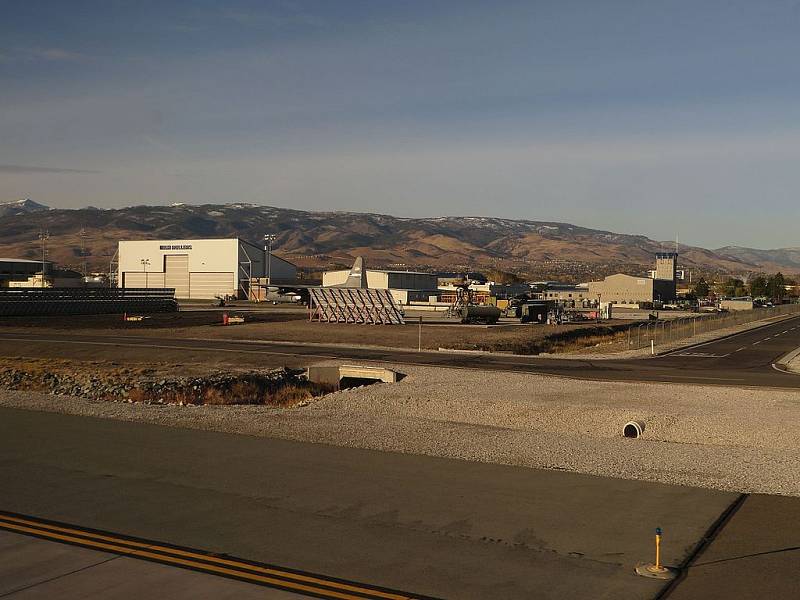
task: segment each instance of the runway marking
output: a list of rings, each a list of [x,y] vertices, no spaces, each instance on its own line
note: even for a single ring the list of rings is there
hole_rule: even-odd
[[[735,352],[739,352],[746,349],[746,345],[745,347],[741,347],[736,350]]]
[[[760,344],[762,340],[760,340],[758,341],[754,342],[750,345],[756,345]]]
[[[730,353],[722,355],[715,354],[711,353],[693,352],[684,352],[680,353],[674,354],[674,356],[688,357],[707,358],[722,358],[726,357],[730,355]]]
[[[793,320],[799,317],[796,315],[782,317],[776,321],[769,320],[761,325],[725,336],[696,344],[692,345],[691,348],[697,348],[724,341],[740,336],[750,334],[754,332],[774,325],[781,322]],[[679,351],[678,349],[674,351],[666,352],[660,356],[670,356]]]
[[[724,378],[714,377],[698,376],[676,375],[659,375],[656,377],[665,378],[671,378],[690,379],[697,380],[720,381],[731,382],[742,381],[746,381],[745,379],[737,378]],[[653,381],[657,381],[654,377]]]
[[[432,598],[365,584],[235,558],[116,534],[0,511],[0,529],[53,541],[149,561],[238,580],[254,584],[318,598],[344,600],[433,600]]]

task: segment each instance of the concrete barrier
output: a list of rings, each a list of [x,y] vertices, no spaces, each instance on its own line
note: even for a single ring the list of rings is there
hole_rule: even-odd
[[[307,377],[311,382],[332,385],[339,385],[343,379],[359,381],[369,381],[391,383],[395,383],[398,379],[398,373],[391,369],[380,367],[353,365],[344,365],[340,366],[314,366],[308,367],[306,373]]]

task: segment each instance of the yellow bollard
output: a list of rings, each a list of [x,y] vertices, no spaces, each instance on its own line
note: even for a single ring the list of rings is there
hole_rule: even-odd
[[[658,570],[662,569],[660,558],[660,547],[662,531],[660,527],[656,528],[655,543],[656,552],[655,555],[655,568]]]
[[[666,567],[661,563],[661,541],[663,533],[661,528],[657,527],[655,531],[655,563],[641,563],[637,564],[635,571],[638,575],[651,578],[666,580],[672,579],[678,575],[677,569]]]

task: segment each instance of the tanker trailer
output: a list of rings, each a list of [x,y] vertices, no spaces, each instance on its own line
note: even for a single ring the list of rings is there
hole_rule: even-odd
[[[461,311],[461,324],[493,324],[497,322],[501,314],[501,310],[494,306],[469,305],[463,307]]]

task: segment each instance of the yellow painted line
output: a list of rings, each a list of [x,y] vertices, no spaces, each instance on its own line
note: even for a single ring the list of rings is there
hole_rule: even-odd
[[[152,558],[162,562],[171,563],[224,575],[230,575],[263,583],[282,586],[293,589],[327,595],[332,598],[365,600],[362,596],[354,596],[346,593],[347,591],[394,600],[412,600],[413,597],[328,580],[281,570],[262,567],[245,563],[153,544],[149,544],[38,522],[0,514],[0,527],[24,533],[33,534],[65,542],[72,542],[97,548],[105,551],[137,557]],[[281,577],[286,579],[279,579],[238,570],[244,569]],[[343,592],[314,587],[314,584],[342,589]],[[194,560],[192,558],[216,563],[233,567],[228,568]],[[189,557],[185,559],[165,555],[160,552],[164,552]],[[120,545],[136,546],[139,550]],[[301,583],[285,580],[293,579]],[[76,537],[73,533],[83,537]]]

